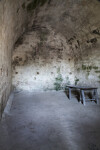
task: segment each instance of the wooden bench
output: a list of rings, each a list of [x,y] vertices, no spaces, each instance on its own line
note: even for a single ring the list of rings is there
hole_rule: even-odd
[[[86,104],[86,100],[96,101],[94,102],[98,103],[98,96],[97,89],[99,88],[95,87],[89,87],[75,86],[67,85],[66,87],[68,88],[69,92],[69,98],[71,101],[71,90],[74,89],[78,89],[80,93],[80,102],[83,102],[84,106]],[[85,96],[85,92],[87,91],[91,91],[92,93],[92,98],[90,99],[86,99]]]

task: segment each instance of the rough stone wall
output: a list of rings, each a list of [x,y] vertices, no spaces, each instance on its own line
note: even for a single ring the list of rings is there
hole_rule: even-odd
[[[17,89],[32,90],[46,90],[61,89],[63,83],[69,82],[73,83],[74,81],[74,75],[73,77],[74,71],[74,61],[71,56],[69,47],[70,46],[66,45],[66,40],[63,36],[59,34],[55,34],[55,33],[51,28],[40,26],[36,26],[33,30],[28,32],[20,39],[22,43],[23,44],[19,45],[17,44],[14,52],[13,53],[13,84]],[[36,27],[37,28],[39,29],[37,31]]]
[[[96,86],[99,87],[99,93],[100,91],[100,30],[99,26],[95,27],[95,28],[93,27],[88,33],[88,37],[86,37],[81,46],[81,49],[83,45],[83,50],[82,48],[80,59],[79,57],[77,61],[75,61],[75,69],[76,67],[75,77],[77,81],[76,82],[81,85],[81,84],[86,85]]]
[[[40,90],[57,89],[55,90],[61,89],[66,84],[76,84],[97,86],[100,87],[100,58],[99,54],[100,40],[100,16],[99,18],[100,10],[100,2],[97,0],[64,0],[63,1],[59,0],[55,1],[56,0],[49,0],[41,6],[40,4],[34,5],[33,1],[24,8],[32,13],[31,20],[26,33],[22,36],[20,38],[16,44],[13,53],[13,85],[16,89],[33,90]]]
[[[1,0],[0,3],[0,117],[1,119],[1,115],[6,104],[8,98],[11,91],[11,86],[12,80],[11,82],[12,77],[11,62],[12,51],[14,47],[14,45],[17,39],[24,31],[27,25],[27,14],[25,10],[23,9],[22,4],[26,1],[24,0],[19,0],[21,1],[15,0]]]

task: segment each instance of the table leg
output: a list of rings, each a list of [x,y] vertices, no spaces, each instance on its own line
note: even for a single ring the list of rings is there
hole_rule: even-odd
[[[93,88],[92,93],[92,99],[95,99],[95,90]]]
[[[69,88],[69,98],[71,101],[71,88]]]
[[[85,107],[85,97],[84,90],[81,90],[82,96],[83,104]]]
[[[82,99],[81,91],[80,89],[80,104]]]
[[[96,102],[98,105],[98,96],[97,89],[93,90],[95,91],[95,96]]]

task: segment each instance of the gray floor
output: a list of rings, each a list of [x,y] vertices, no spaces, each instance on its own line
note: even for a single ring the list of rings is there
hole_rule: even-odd
[[[93,102],[87,102],[85,108],[82,104],[78,103],[77,99],[73,98],[69,102],[69,100],[64,92],[53,92],[39,93],[35,93],[19,92],[21,93],[16,93],[14,99],[12,107],[10,112],[3,120],[0,125],[0,150],[100,150],[100,105],[98,105]]]

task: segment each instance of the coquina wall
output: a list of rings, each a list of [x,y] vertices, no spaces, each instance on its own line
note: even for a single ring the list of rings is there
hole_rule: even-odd
[[[70,50],[68,45],[66,45],[66,40],[62,35],[55,33],[49,26],[49,28],[45,26],[36,26],[35,25],[34,30],[28,32],[20,39],[21,45],[16,45],[15,51],[13,53],[13,85],[14,85],[16,89],[31,90],[37,91],[42,90],[48,90],[59,89],[62,87],[58,84],[60,83],[61,85],[64,81],[65,83],[69,81],[69,79],[72,84],[74,81],[74,60],[69,52]]]
[[[44,1],[43,4],[41,0],[37,1],[32,1],[22,9],[27,10],[31,17],[30,22],[27,30],[18,40],[15,45],[15,49],[13,52],[12,62],[13,70],[13,85],[15,89],[20,90],[30,90],[34,91],[49,90],[54,90],[54,89],[58,90],[65,86],[65,84],[75,84],[97,86],[100,88],[100,16],[99,18],[100,10],[100,2],[97,0],[75,0],[77,1],[69,0],[56,0],[58,1],[52,0]]]
[[[14,45],[18,37],[24,32],[27,25],[28,19],[27,14],[25,10],[23,10],[23,2],[24,4],[25,0],[19,0],[21,1],[15,0],[0,0],[0,117],[1,119],[1,115],[6,104],[8,98],[11,91],[12,76],[11,61],[12,51],[14,47]]]

